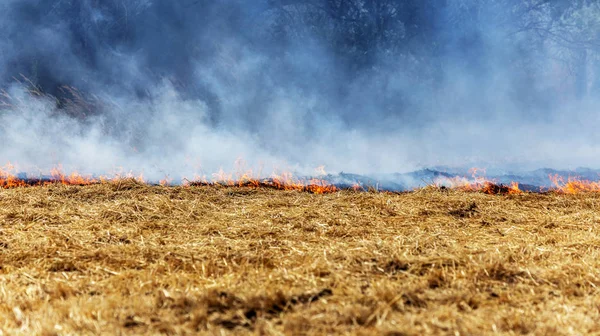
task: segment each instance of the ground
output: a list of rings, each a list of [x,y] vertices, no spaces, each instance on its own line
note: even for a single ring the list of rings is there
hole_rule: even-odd
[[[450,335],[515,334],[600,334],[600,236],[600,193],[569,195],[545,194],[489,195],[481,193],[431,188],[400,194],[343,191],[322,195],[296,191],[240,188],[147,186],[129,181],[88,186],[52,186],[0,190],[0,330],[4,334],[274,334]]]

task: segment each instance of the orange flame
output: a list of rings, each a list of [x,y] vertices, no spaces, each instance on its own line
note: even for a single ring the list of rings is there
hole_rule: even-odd
[[[555,187],[556,191],[568,194],[574,194],[586,192],[600,192],[600,181],[592,181],[583,179],[576,177],[568,177],[566,181],[562,176],[556,175],[549,175],[549,179],[551,180]]]
[[[488,194],[518,194],[522,193],[517,182],[511,182],[508,186],[496,183],[496,181],[488,180],[485,176],[486,170],[483,168],[471,168],[468,172],[471,176],[471,178],[461,177],[453,177],[451,178],[445,177],[434,180],[435,184],[447,185],[451,188],[471,192],[482,192]]]
[[[197,185],[218,185],[232,187],[248,187],[255,188],[264,187],[282,190],[297,190],[320,194],[336,192],[339,188],[322,179],[315,178],[311,179],[296,178],[289,172],[271,174],[268,178],[261,178],[260,170],[256,175],[251,169],[245,169],[244,161],[238,160],[236,164],[239,170],[235,173],[227,173],[222,169],[213,175],[210,181],[204,176],[195,176],[192,182],[188,180],[184,185],[192,186]],[[43,186],[55,184],[84,186],[88,185],[113,182],[126,179],[134,179],[145,184],[143,175],[136,176],[132,172],[127,173],[119,172],[110,177],[104,176],[95,177],[90,175],[83,175],[77,172],[65,173],[63,167],[59,165],[51,169],[49,177],[36,179],[20,179],[14,174],[17,170],[15,166],[10,163],[0,168],[0,188],[10,188],[34,186]],[[164,186],[172,185],[173,179],[166,177],[158,183]],[[324,172],[324,168],[319,168],[320,172]]]
[[[336,192],[341,189],[322,178],[299,178],[288,172],[274,172],[265,179],[260,170],[256,173],[245,167],[243,160],[237,160],[236,164],[237,168],[235,173],[228,173],[221,169],[209,179],[205,176],[195,176],[191,181],[183,178],[184,185],[191,186],[210,185],[215,186],[261,188],[270,188],[280,190],[292,190],[323,194]],[[123,169],[109,177],[105,176],[96,177],[89,175],[83,175],[77,172],[65,173],[61,165],[54,167],[47,178],[21,179],[16,175],[17,169],[15,165],[10,162],[0,168],[0,189],[34,186],[43,186],[55,184],[84,186],[88,185],[113,182],[128,179],[134,179],[142,183],[146,183],[142,174],[136,175],[131,172],[124,173]],[[499,184],[484,177],[485,169],[473,168],[469,170],[472,178],[462,177],[444,177],[434,180],[435,185],[444,185],[450,188],[472,192],[482,192],[488,194],[518,194],[523,193],[518,182],[512,182],[508,185]],[[551,190],[562,193],[571,194],[590,192],[600,192],[600,181],[592,181],[574,177],[565,178],[557,174],[548,176],[554,186]],[[173,179],[166,177],[158,183],[166,187],[172,185]],[[350,189],[361,192],[366,190],[360,183],[355,183]],[[320,166],[316,170],[321,177],[326,175],[325,168]]]
[[[26,185],[24,181],[21,180],[14,176],[12,172],[16,169],[10,162],[4,166],[0,168],[0,188],[9,188],[22,187]]]
[[[53,184],[72,185],[83,186],[111,182],[128,179],[133,179],[144,184],[145,182],[142,174],[136,176],[132,172],[126,173],[119,172],[110,177],[102,176],[96,177],[89,175],[83,175],[77,172],[65,173],[61,165],[51,168],[49,177],[43,178],[31,178],[23,179],[19,178],[14,174],[17,170],[13,164],[9,163],[0,168],[0,188],[4,189],[33,186],[45,186]]]
[[[238,170],[235,174],[231,173],[227,173],[222,169],[212,175],[212,180],[208,181],[205,177],[200,177],[196,176],[192,182],[187,183],[187,185],[211,185],[235,187],[266,188],[271,188],[281,190],[291,190],[304,191],[319,194],[331,193],[339,190],[339,188],[322,179],[315,178],[309,179],[295,178],[291,172],[278,173],[274,172],[267,178],[261,178],[261,173],[255,173],[250,169],[242,169],[246,166],[238,161],[235,165],[238,165]],[[324,169],[320,167],[319,171],[324,173]]]

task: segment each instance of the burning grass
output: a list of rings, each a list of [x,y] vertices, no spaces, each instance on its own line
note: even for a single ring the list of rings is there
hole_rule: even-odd
[[[437,334],[581,334],[600,333],[599,255],[600,197],[598,193],[563,194],[557,193],[492,195],[431,187],[409,193],[395,194],[341,191],[321,195],[264,188],[201,186],[173,187],[149,186],[130,179],[81,187],[60,185],[0,190],[0,330],[7,334],[199,334],[323,334],[332,333],[406,335]]]
[[[233,174],[227,174],[221,170],[219,173],[213,174],[213,178],[209,180],[205,177],[195,177],[192,181],[185,179],[179,183],[186,186],[210,186],[256,188],[264,188],[280,190],[292,190],[320,194],[331,193],[339,191],[338,187],[318,178],[296,178],[290,173],[272,173],[269,178],[263,178],[249,171]],[[59,166],[52,169],[49,175],[31,178],[20,178],[14,174],[15,166],[10,163],[0,168],[0,188],[6,189],[28,187],[36,187],[54,185],[79,186],[86,186],[98,184],[112,184],[130,180],[135,180],[141,183],[147,183],[144,179],[143,174],[136,176],[132,173],[117,173],[110,176],[102,176],[96,177],[89,175],[83,175],[76,172],[68,174]],[[173,183],[168,179],[163,179],[158,184],[168,186]]]
[[[317,169],[319,177],[307,178],[298,178],[289,172],[281,173],[274,172],[267,178],[261,177],[261,173],[255,174],[250,170],[240,169],[245,165],[237,163],[237,174],[226,173],[222,170],[212,175],[212,179],[196,176],[191,180],[184,178],[174,184],[172,179],[166,178],[156,183],[150,183],[145,180],[143,174],[136,175],[131,172],[125,173],[121,171],[107,176],[101,176],[83,175],[77,172],[65,173],[61,166],[54,167],[47,176],[40,173],[39,177],[19,177],[15,175],[16,167],[10,163],[0,168],[0,189],[48,186],[57,184],[71,186],[86,186],[98,184],[117,183],[126,180],[135,180],[141,183],[156,184],[164,186],[178,185],[199,187],[203,186],[210,187],[235,187],[257,189],[272,189],[289,191],[293,190],[318,194],[336,193],[343,190],[366,191],[378,191],[376,187],[364,186],[357,182],[351,187],[347,186],[340,187],[329,182],[322,166]],[[492,195],[500,195],[520,194],[524,192],[547,192],[571,194],[594,192],[600,192],[600,181],[587,180],[576,177],[565,177],[558,175],[548,175],[549,181],[554,187],[527,186],[523,191],[518,182],[512,182],[508,185],[500,184],[493,180],[489,180],[484,176],[477,175],[485,169],[472,168],[472,177],[441,177],[433,181],[431,186],[444,189],[449,188],[469,192],[480,192]]]

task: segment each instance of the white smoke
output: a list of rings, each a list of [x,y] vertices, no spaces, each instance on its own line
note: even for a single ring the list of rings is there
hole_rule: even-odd
[[[478,28],[486,50],[468,59],[458,59],[462,51],[456,49],[444,55],[443,67],[433,70],[424,65],[422,55],[380,50],[372,67],[354,72],[343,68],[331,47],[317,37],[282,45],[266,45],[246,30],[254,9],[251,5],[241,6],[237,25],[213,15],[210,10],[195,12],[166,2],[124,1],[126,5],[147,16],[128,17],[130,41],[107,45],[105,34],[118,41],[122,37],[111,30],[117,19],[84,0],[80,12],[84,19],[79,27],[64,17],[51,17],[58,9],[49,10],[47,16],[36,20],[39,8],[24,0],[0,3],[4,10],[0,17],[0,79],[13,72],[12,65],[36,77],[9,87],[4,101],[12,105],[0,108],[0,162],[18,162],[20,172],[46,172],[57,165],[86,174],[107,174],[120,170],[142,173],[150,180],[210,175],[220,169],[235,170],[238,159],[246,160],[248,168],[267,176],[274,170],[288,170],[310,175],[316,166],[325,166],[326,171],[371,174],[402,172],[433,166],[481,166],[517,169],[548,167],[573,169],[579,166],[600,166],[597,102],[591,96],[578,102],[554,98],[552,88],[546,88],[547,76],[534,81],[536,88],[518,88],[524,70],[511,63],[518,51],[506,47],[505,32],[493,25]],[[38,95],[27,91],[46,80],[49,87],[64,82],[81,85],[82,96],[94,100],[94,109],[71,113],[49,95]],[[525,104],[533,93],[548,89],[548,108],[535,102],[529,107]],[[547,56],[535,74],[554,74],[557,61]],[[439,81],[423,82],[419,69],[438,71]],[[465,71],[468,62],[477,63],[484,71]],[[24,34],[23,26],[31,26],[31,32]],[[543,54],[555,49],[540,47]],[[199,18],[208,19],[204,26]],[[77,34],[87,37],[82,42]]]

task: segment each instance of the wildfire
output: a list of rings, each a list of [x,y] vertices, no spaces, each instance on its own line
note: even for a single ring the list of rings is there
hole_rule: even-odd
[[[66,175],[63,171],[62,166],[58,166],[53,168],[50,173],[51,177],[49,182],[53,183],[58,183],[66,185],[81,185],[79,186],[87,185],[96,184],[101,182],[101,180],[94,178],[90,176],[84,176],[76,172]]]
[[[204,177],[200,177],[196,176],[192,181],[186,184],[193,186],[208,185],[235,187],[268,188],[283,190],[293,190],[309,192],[317,194],[332,193],[341,190],[323,179],[315,178],[304,179],[294,177],[293,173],[285,172],[281,173],[273,172],[269,177],[265,178],[261,177],[261,172],[255,173],[251,170],[239,170],[235,173],[227,173],[221,169],[217,173],[213,174],[211,181]]]
[[[235,173],[227,173],[222,169],[212,175],[212,179],[196,176],[191,181],[184,179],[184,185],[193,186],[206,185],[236,187],[269,188],[281,190],[294,190],[322,194],[336,192],[339,188],[322,179],[316,178],[303,179],[294,177],[292,173],[285,172],[281,173],[274,172],[267,178],[262,177],[261,171],[255,173],[251,170],[239,170]],[[48,176],[36,178],[18,178],[16,166],[10,163],[0,168],[0,188],[4,189],[21,187],[44,186],[55,184],[83,186],[97,184],[115,182],[120,180],[133,179],[142,183],[147,183],[142,175],[137,176],[132,173],[117,173],[112,176],[100,176],[84,175],[77,172],[65,173],[63,167],[59,165],[51,169]],[[167,186],[173,185],[173,178],[166,177],[158,182],[158,185]],[[322,168],[318,168],[323,172]]]
[[[555,190],[559,192],[570,194],[575,194],[585,192],[600,192],[600,181],[593,181],[582,179],[575,177],[568,177],[565,181],[564,177],[554,174],[556,175],[549,175],[549,178],[555,186]]]
[[[236,161],[237,168],[234,173],[229,173],[221,169],[209,177],[196,175],[193,179],[174,180],[173,178],[167,177],[157,182],[150,183],[144,179],[144,175],[136,175],[131,172],[124,173],[122,169],[110,176],[97,176],[81,174],[77,172],[65,173],[63,167],[59,165],[50,170],[49,174],[33,178],[28,175],[20,175],[16,166],[12,162],[0,167],[0,189],[39,186],[46,186],[56,184],[80,186],[116,182],[124,180],[135,180],[139,182],[167,186],[177,185],[192,186],[238,187],[251,188],[267,188],[281,190],[293,190],[320,194],[333,193],[343,189],[329,182],[324,167],[318,167],[315,174],[316,178],[299,178],[288,172],[279,172],[275,171],[269,175],[264,175],[261,170],[255,171],[245,168],[243,161]],[[485,177],[485,169],[474,168],[469,171],[471,177],[440,177],[433,181],[436,186],[472,192],[479,192],[495,195],[499,194],[506,195],[523,193],[518,182],[512,182],[508,185],[500,184]],[[559,174],[549,175],[550,182],[555,187],[544,190],[552,192],[571,194],[590,192],[600,192],[600,181],[592,181],[574,177],[565,178]],[[353,186],[346,188],[357,192],[371,190],[357,182]]]
[[[26,185],[25,182],[15,177],[11,172],[15,169],[13,165],[9,162],[4,166],[0,168],[0,188],[9,188],[22,187]]]
[[[448,186],[449,188],[472,192],[482,192],[488,194],[518,194],[522,193],[517,182],[512,182],[508,185],[499,184],[495,181],[488,180],[485,176],[486,171],[485,168],[471,168],[468,173],[472,174],[470,178],[464,177],[454,177],[450,178],[446,177],[440,178],[435,181],[436,185]]]
[[[126,173],[118,172],[109,177],[105,176],[101,176],[95,177],[91,175],[83,175],[77,172],[65,173],[61,165],[59,165],[51,169],[49,175],[31,178],[32,177],[21,178],[14,174],[17,170],[15,165],[9,163],[0,168],[0,189],[5,189],[21,187],[44,186],[55,184],[83,186],[117,181],[122,180],[132,179],[145,184],[143,175],[135,175],[132,173]]]

